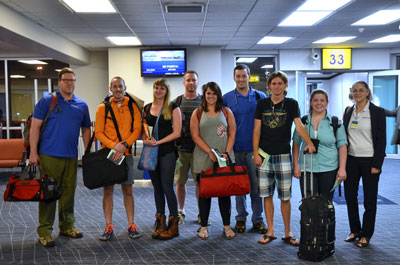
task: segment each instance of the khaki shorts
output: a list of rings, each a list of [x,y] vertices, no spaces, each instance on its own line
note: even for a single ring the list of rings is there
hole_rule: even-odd
[[[189,167],[194,181],[196,184],[196,175],[193,170],[194,164],[194,162],[193,153],[189,153],[178,151],[179,155],[179,159],[180,159],[182,163],[182,167],[181,167],[176,171],[175,172],[174,182],[177,184],[186,184],[188,179],[189,173]]]

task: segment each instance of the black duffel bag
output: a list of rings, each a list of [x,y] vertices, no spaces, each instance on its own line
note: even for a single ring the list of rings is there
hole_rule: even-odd
[[[127,180],[128,166],[125,160],[119,165],[116,164],[109,160],[107,157],[110,151],[110,148],[104,148],[98,151],[90,153],[91,144],[93,141],[93,136],[82,158],[82,163],[83,181],[85,186],[90,189],[94,189],[123,182]]]

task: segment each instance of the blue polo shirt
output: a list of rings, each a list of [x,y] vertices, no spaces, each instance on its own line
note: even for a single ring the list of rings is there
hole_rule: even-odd
[[[72,100],[65,100],[62,96],[59,91],[57,91],[58,103],[51,113],[47,121],[46,127],[41,138],[39,154],[43,154],[51,156],[60,157],[73,158],[78,156],[78,141],[81,127],[90,128],[90,117],[87,103],[74,95]],[[42,98],[35,106],[33,117],[40,120],[44,120],[52,100],[52,93]]]
[[[327,116],[320,120],[318,127],[318,132],[317,137],[314,137],[314,133],[315,129],[309,114],[307,118],[307,123],[305,126],[307,132],[311,138],[316,138],[320,141],[317,154],[313,154],[313,172],[326,172],[335,170],[339,168],[339,154],[338,149],[342,146],[347,144],[347,139],[344,126],[342,125],[337,129],[336,140],[334,135],[333,128],[330,124],[332,119],[329,113]],[[303,152],[306,145],[296,130],[292,138],[296,143],[300,144],[299,159],[299,166],[303,171],[304,163],[303,161],[304,157]],[[306,158],[306,171],[310,172],[311,168],[311,162],[309,158]],[[340,120],[339,125],[343,123]]]
[[[254,90],[252,87],[249,87],[249,93],[244,96],[235,89],[227,93],[223,97],[223,102],[225,106],[229,107],[232,111],[235,117],[236,125],[236,135],[234,147],[234,151],[253,151],[252,138],[254,126],[254,116],[257,104],[257,100],[256,93],[259,94],[259,98],[266,98],[266,95],[262,92]]]

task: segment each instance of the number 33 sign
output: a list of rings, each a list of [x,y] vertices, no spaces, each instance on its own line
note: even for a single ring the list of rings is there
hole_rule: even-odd
[[[322,69],[351,69],[351,49],[322,49]]]

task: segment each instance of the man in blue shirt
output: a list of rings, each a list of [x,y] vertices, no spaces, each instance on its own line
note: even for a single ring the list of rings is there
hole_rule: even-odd
[[[75,216],[74,215],[74,197],[76,185],[78,146],[79,135],[81,130],[85,149],[90,139],[90,118],[87,103],[74,95],[75,85],[76,80],[74,71],[69,68],[63,68],[58,75],[58,85],[60,89],[56,92],[57,98],[57,102],[55,107],[51,112],[42,135],[40,135],[40,130],[53,98],[53,94],[43,97],[36,105],[34,111],[30,133],[30,145],[31,151],[29,159],[31,164],[36,165],[40,162],[40,166],[43,172],[56,180],[62,192],[61,197],[58,202],[59,221],[60,235],[72,238],[80,238],[84,235],[74,227]],[[57,201],[47,202],[39,202],[39,225],[37,229],[40,244],[45,247],[52,247],[55,245],[54,240],[51,235],[53,230]]]
[[[248,169],[248,173],[250,181],[251,190],[250,194],[252,211],[252,218],[253,226],[258,232],[262,234],[266,233],[266,227],[263,221],[262,212],[263,211],[262,200],[258,193],[258,183],[256,173],[256,168],[253,162],[252,132],[254,128],[254,116],[258,99],[266,97],[264,93],[255,90],[249,86],[250,70],[248,66],[243,64],[239,64],[234,69],[234,80],[236,84],[236,88],[223,96],[224,105],[230,108],[235,116],[236,126],[236,135],[234,148],[236,165],[245,165]],[[237,212],[235,228],[236,232],[243,233],[246,229],[246,218],[248,214],[246,207],[246,195],[242,196],[236,196],[236,208]]]

